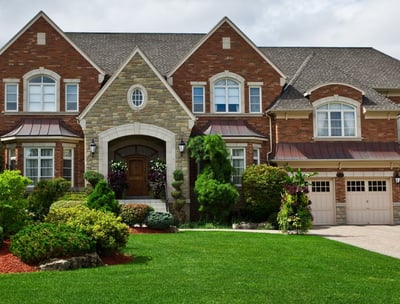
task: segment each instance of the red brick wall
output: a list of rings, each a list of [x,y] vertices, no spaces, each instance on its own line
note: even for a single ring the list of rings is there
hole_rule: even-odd
[[[338,84],[335,84],[331,85],[327,85],[319,88],[313,91],[310,96],[310,101],[313,102],[322,98],[323,98],[336,95],[344,97],[350,98],[361,103],[362,99],[362,94],[360,91],[348,86]]]

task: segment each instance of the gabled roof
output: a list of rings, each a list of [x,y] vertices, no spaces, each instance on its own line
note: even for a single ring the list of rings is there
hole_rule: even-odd
[[[327,53],[331,56],[326,56],[326,51],[318,52],[319,49],[312,49],[312,51],[304,60],[299,66],[297,70],[290,79],[288,84],[279,100],[269,109],[273,111],[298,110],[312,109],[311,104],[305,96],[311,89],[331,83],[337,83],[351,86],[364,93],[363,107],[367,110],[382,111],[399,111],[400,107],[396,104],[384,96],[380,94],[370,86],[373,75],[365,76],[369,66],[360,67],[358,62],[354,55],[350,56],[354,61],[352,65],[352,69],[340,62],[340,60],[343,49],[334,49],[341,51],[336,53],[336,59],[333,55],[334,51]],[[347,63],[350,64],[351,59],[347,59]],[[400,63],[396,61],[398,67],[400,68]],[[289,70],[294,66],[288,65]],[[381,58],[382,62],[388,58]]]
[[[158,71],[150,61],[140,49],[136,47],[132,52],[121,65],[119,68],[101,89],[92,100],[79,116],[78,119],[80,120],[84,119],[87,114],[96,103],[112,84],[119,75],[129,63],[137,53],[146,63],[166,88],[188,115],[191,120],[195,121],[195,117],[176,93],[171,87],[165,79]]]
[[[41,18],[45,19],[47,23],[57,31],[59,35],[63,37],[68,43],[90,63],[93,67],[97,69],[100,74],[104,74],[104,71],[85,53],[70,39],[68,37],[43,11],[40,11],[37,15],[22,28],[7,44],[0,49],[0,55],[10,46],[25,32],[39,19]]]
[[[1,140],[4,141],[11,139],[25,137],[65,137],[80,138],[80,135],[70,130],[63,126],[60,120],[54,119],[23,119],[20,123],[16,128],[5,135],[1,136]]]
[[[265,53],[261,52],[259,48],[234,24],[228,17],[224,17],[207,35],[203,37],[193,49],[185,57],[181,59],[177,66],[171,71],[169,72],[168,76],[172,76],[173,73],[198,49],[203,45],[208,38],[212,35],[225,23],[229,24],[229,26],[235,30],[257,53],[267,62],[271,65],[282,78],[286,78],[285,74],[267,57]]]

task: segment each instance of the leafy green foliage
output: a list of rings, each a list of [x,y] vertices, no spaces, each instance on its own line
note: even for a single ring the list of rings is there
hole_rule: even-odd
[[[182,170],[177,170],[173,171],[174,182],[173,180],[172,185],[175,189],[175,190],[171,192],[171,196],[174,198],[173,207],[173,213],[175,217],[178,221],[180,223],[184,223],[186,219],[186,214],[184,209],[185,203],[186,205],[186,200],[182,193],[181,187],[184,181],[184,176]]]
[[[174,219],[172,214],[167,212],[158,212],[152,211],[150,212],[149,212],[146,218],[145,223],[148,228],[155,229],[163,230],[168,228],[174,223]]]
[[[86,204],[86,202],[85,201],[75,200],[57,200],[57,201],[53,203],[50,207],[50,210],[58,208],[66,208],[78,206],[85,206]]]
[[[37,264],[52,258],[59,258],[64,257],[77,256],[94,251],[95,243],[87,235],[75,228],[64,224],[60,224],[40,223],[40,224],[27,226],[14,235],[11,239],[10,251],[17,256],[23,261],[29,264]]]
[[[25,194],[25,189],[31,182],[29,179],[20,175],[20,171],[16,170],[6,170],[0,174],[0,226],[2,226],[4,230],[4,237],[8,237],[19,231],[29,220],[29,218],[26,209],[28,205],[24,196]]]
[[[246,217],[253,222],[262,222],[267,221],[271,213],[276,213],[279,211],[281,202],[281,193],[283,192],[284,186],[287,176],[287,172],[279,168],[270,166],[266,164],[262,164],[260,165],[254,165],[247,168],[244,173],[242,179],[243,194],[246,205]]]
[[[28,198],[28,209],[32,216],[34,220],[42,221],[49,211],[50,205],[63,195],[70,187],[70,182],[62,178],[56,178],[49,180],[40,180],[35,186],[32,193]]]
[[[87,202],[87,206],[90,208],[100,210],[113,212],[117,216],[120,212],[120,207],[119,202],[115,199],[115,195],[109,184],[104,180],[100,180],[97,184],[93,191],[88,195]]]
[[[126,162],[124,161],[119,160],[115,161],[111,161],[111,171],[108,176],[108,182],[111,188],[114,192],[117,199],[118,198],[119,199],[123,197],[124,192],[127,188],[128,187],[127,180],[127,171],[128,167]]]
[[[239,197],[238,190],[231,184],[231,175],[233,168],[228,158],[229,154],[222,137],[218,135],[209,135],[205,136],[198,136],[190,139],[188,145],[189,150],[191,155],[201,167],[201,171],[195,183],[195,192],[197,195],[197,199],[200,205],[199,211],[205,215],[210,217],[217,221],[224,221],[229,212],[232,205],[236,202]]]
[[[132,227],[137,224],[141,226],[143,225],[147,216],[150,211],[154,211],[154,210],[151,206],[144,204],[122,204],[121,207],[121,211],[120,215],[123,223],[127,224],[128,226]]]
[[[292,168],[288,167],[286,169],[290,173],[286,179],[286,183],[282,197],[282,202],[280,210],[278,214],[278,221],[280,228],[283,232],[293,231],[297,233],[306,233],[312,226],[311,202],[307,195],[308,191],[308,187],[306,179],[316,174],[314,173],[303,173],[300,168],[295,172]]]
[[[84,178],[89,182],[93,189],[94,189],[99,181],[104,179],[104,175],[101,174],[101,173],[94,171],[89,171],[91,170],[84,172]]]
[[[4,231],[3,227],[0,226],[0,248],[2,247],[4,239]]]
[[[98,253],[105,254],[112,254],[121,251],[125,246],[128,240],[129,234],[129,228],[126,224],[122,223],[120,217],[116,217],[113,213],[92,209],[82,206],[76,206],[78,207],[52,209],[46,218],[46,222],[55,223],[64,223],[80,230],[87,234],[90,238],[96,242],[96,249]]]

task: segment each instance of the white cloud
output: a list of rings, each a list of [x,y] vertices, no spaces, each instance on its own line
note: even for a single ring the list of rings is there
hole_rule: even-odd
[[[198,32],[205,33],[211,30],[224,16],[228,16],[247,36],[260,46],[372,46],[400,59],[400,46],[396,40],[396,32],[400,25],[400,20],[397,15],[400,8],[400,3],[396,0],[279,0],[163,0],[93,0],[89,1],[75,0],[0,0],[0,45],[2,46],[12,37],[31,19],[42,9],[63,31],[144,32]]]

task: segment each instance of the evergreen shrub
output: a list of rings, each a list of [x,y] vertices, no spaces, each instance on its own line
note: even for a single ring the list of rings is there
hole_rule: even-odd
[[[93,191],[88,195],[87,200],[87,206],[90,208],[105,211],[109,211],[117,215],[120,213],[120,206],[118,200],[116,200],[115,195],[109,184],[104,180],[100,180],[97,184]]]
[[[153,229],[164,230],[170,227],[174,222],[174,218],[172,214],[167,212],[159,212],[151,211],[147,216],[145,222],[146,226],[149,228]]]
[[[82,255],[88,253],[93,252],[95,248],[95,243],[84,233],[75,228],[65,224],[59,224],[41,223],[39,224],[26,226],[11,238],[10,251],[24,262],[31,264],[38,264],[52,258],[58,258],[76,256]]]
[[[120,215],[122,219],[122,222],[126,224],[131,227],[135,226],[133,225],[138,225],[142,226],[144,223],[149,212],[154,210],[155,209],[150,206],[145,204],[122,204],[121,207],[121,211]]]

